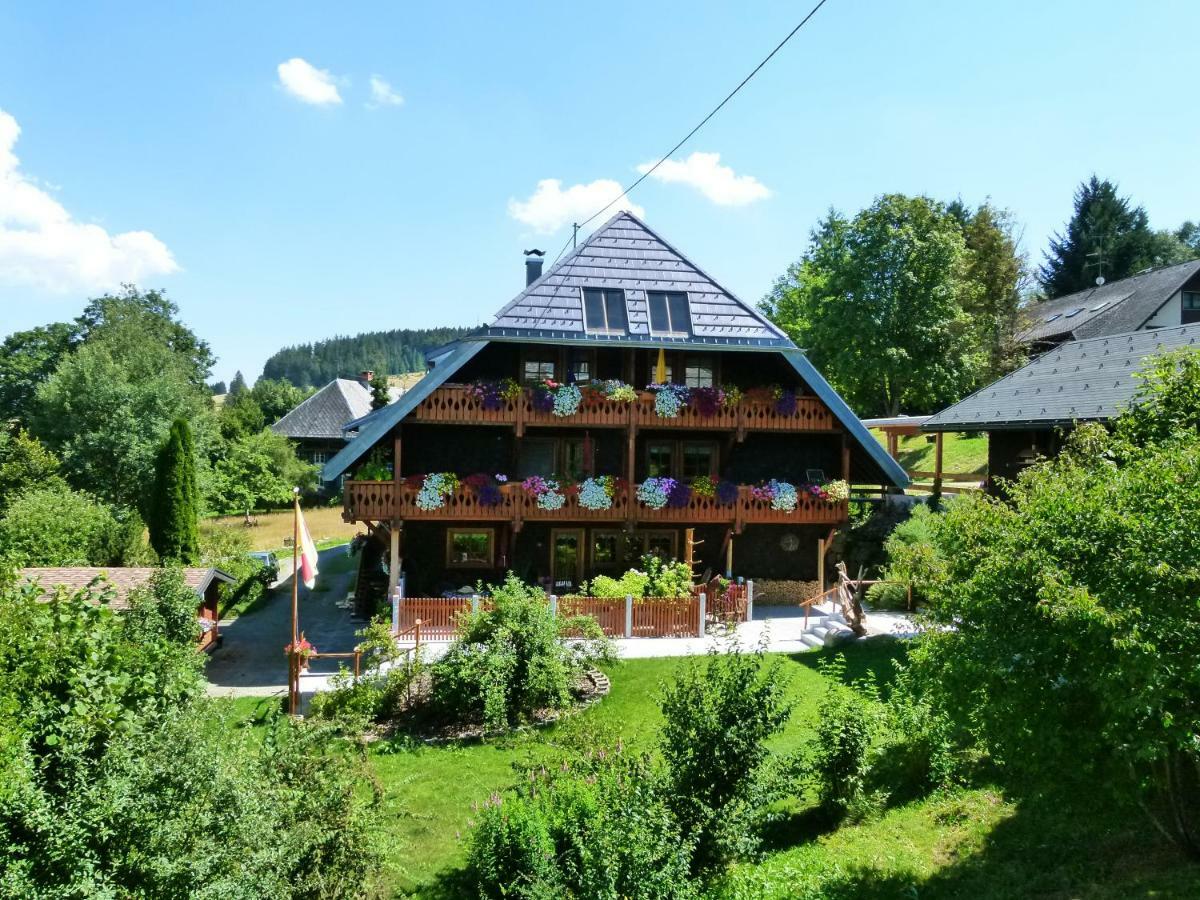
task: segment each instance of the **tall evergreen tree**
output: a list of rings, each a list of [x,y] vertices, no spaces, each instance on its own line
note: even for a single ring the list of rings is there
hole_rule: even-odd
[[[1146,267],[1170,263],[1177,260],[1163,257],[1163,243],[1150,228],[1147,214],[1141,206],[1134,206],[1129,197],[1121,197],[1115,184],[1094,175],[1075,192],[1073,213],[1062,234],[1058,234],[1051,240],[1045,264],[1039,270],[1039,279],[1049,299],[1091,288],[1100,274],[1110,281],[1128,277]]]
[[[173,423],[167,440],[158,454],[154,490],[148,524],[151,544],[163,562],[173,562],[184,565],[193,565],[199,560],[199,539],[198,528],[199,496],[195,467],[195,450],[189,425],[185,419],[179,418]]]
[[[248,389],[247,384],[243,375],[239,369],[235,374],[229,385],[228,394],[231,398],[236,397],[240,394]]]
[[[390,402],[390,397],[388,387],[388,380],[386,375],[379,374],[374,376],[370,382],[371,394],[371,406],[373,410],[381,409]]]
[[[948,210],[961,222],[967,251],[966,279],[974,288],[963,293],[963,305],[979,349],[986,359],[979,375],[984,383],[991,382],[1012,370],[1021,360],[1020,348],[1015,339],[1018,323],[1022,287],[1027,275],[1026,261],[1018,246],[1019,242],[1012,214],[985,202],[972,212],[959,204],[951,204]]]

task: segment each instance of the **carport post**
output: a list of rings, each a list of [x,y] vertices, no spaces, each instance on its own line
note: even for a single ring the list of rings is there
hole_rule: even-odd
[[[753,579],[747,581],[746,592],[746,622],[753,621],[754,584]]]
[[[633,599],[632,595],[627,595],[625,599],[626,603],[625,614],[625,638],[632,638],[632,625]]]
[[[698,610],[699,614],[698,619],[698,637],[702,638],[705,636],[706,622],[706,593],[702,592],[698,596]]]

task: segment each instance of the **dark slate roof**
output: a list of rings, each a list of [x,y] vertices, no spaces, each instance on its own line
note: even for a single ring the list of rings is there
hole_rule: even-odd
[[[344,425],[371,412],[371,391],[358,380],[338,378],[326,385],[301,403],[271,426],[276,433],[295,439],[342,439]],[[397,389],[388,388],[393,401],[401,394]]]
[[[1152,269],[1136,275],[1029,307],[1025,312],[1029,324],[1017,337],[1023,343],[1087,338],[1125,333],[1143,328],[1159,309],[1194,276],[1200,274],[1200,259],[1189,262]]]
[[[1147,357],[1159,352],[1189,347],[1200,348],[1200,324],[1151,329],[1064,343],[1001,379],[932,417],[921,428],[926,431],[971,431],[1010,428],[1045,428],[1085,421],[1107,420],[1119,414],[1132,400],[1139,384],[1133,374],[1142,368]]]
[[[567,256],[500,310],[491,325],[481,330],[473,339],[543,340],[620,343],[687,344],[718,346],[794,348],[787,336],[752,307],[739,300],[630,212],[620,212],[601,226]],[[586,287],[624,289],[628,329],[622,334],[588,334],[583,323],[582,291]],[[647,291],[687,292],[690,310],[690,336],[666,337],[650,334]]]

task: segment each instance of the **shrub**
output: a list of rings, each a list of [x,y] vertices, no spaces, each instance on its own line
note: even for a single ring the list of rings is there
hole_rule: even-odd
[[[135,606],[133,617],[113,612],[100,591],[59,592],[43,603],[33,588],[0,587],[0,893],[5,896],[204,897],[357,897],[379,858],[368,836],[361,772],[355,760],[330,745],[329,732],[276,717],[264,742],[240,739],[212,702],[203,699],[202,662],[193,645],[174,639],[169,616],[157,631],[153,617]],[[161,594],[177,592],[178,582],[167,574],[152,587]]]
[[[142,561],[145,556],[141,521],[134,512],[116,509],[85,493],[72,490],[61,485],[30,489],[13,500],[0,518],[0,552],[21,566],[53,566],[122,565]]]
[[[602,575],[597,575],[585,589],[591,596],[604,598],[645,597],[686,597],[691,595],[693,576],[687,564],[676,561],[665,561],[656,555],[648,554],[641,558],[642,569],[629,569],[619,578]]]
[[[946,565],[935,546],[933,538],[937,513],[924,503],[913,507],[910,517],[896,526],[884,544],[888,560],[882,578],[900,583],[874,585],[868,595],[874,603],[894,608],[907,606],[907,586],[912,586],[913,602],[924,599],[925,588],[943,577]]]
[[[650,582],[650,577],[646,573],[636,569],[629,569],[619,578],[615,579],[609,576],[597,575],[586,588],[586,592],[595,597],[602,598],[623,598],[627,596],[638,597],[646,596]]]
[[[690,844],[664,800],[666,793],[660,776],[646,759],[602,752],[596,756],[571,763],[533,780],[530,786],[511,796],[494,795],[481,810],[468,847],[469,873],[481,897],[547,900],[568,897],[578,900],[617,900],[628,897],[682,900],[699,896],[689,876]]]
[[[844,674],[844,660],[836,656],[833,661],[822,664],[822,672],[832,684],[819,705],[816,732],[810,744],[809,770],[816,783],[818,798],[823,809],[833,817],[839,819],[860,808],[867,795],[871,748],[880,724],[880,711],[877,691],[873,682],[861,682],[856,689],[841,684]]]
[[[431,702],[433,710],[449,720],[479,722],[488,730],[498,730],[529,720],[540,709],[562,709],[570,704],[572,687],[585,668],[597,660],[611,656],[611,646],[592,618],[555,619],[542,589],[526,585],[510,572],[504,583],[491,588],[493,608],[466,615],[460,623],[460,635],[431,669]],[[561,638],[566,633],[576,638],[568,647]]]
[[[178,568],[161,569],[153,575],[149,583],[130,592],[127,599],[130,608],[124,613],[126,634],[135,641],[161,636],[174,643],[187,647],[193,647],[199,636],[199,624],[197,618],[198,598],[196,593],[185,581],[182,573]]]
[[[245,612],[263,599],[270,585],[272,573],[259,563],[249,557],[250,543],[244,533],[233,528],[215,527],[203,532],[201,538],[201,564],[219,568],[234,579],[233,584],[221,584],[220,603],[222,612],[235,608],[240,612]]]
[[[668,799],[683,832],[696,840],[691,870],[707,873],[757,847],[757,827],[773,794],[782,786],[771,779],[766,741],[782,729],[791,712],[785,698],[786,685],[778,659],[769,662],[762,652],[744,653],[735,644],[729,653],[710,653],[704,666],[693,662],[665,690],[661,705],[664,718],[660,747],[665,764]]]

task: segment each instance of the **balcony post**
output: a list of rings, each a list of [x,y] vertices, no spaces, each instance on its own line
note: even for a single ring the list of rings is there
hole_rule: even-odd
[[[388,597],[393,596],[397,589],[400,573],[400,521],[394,518],[390,521],[389,532],[389,554]]]
[[[626,638],[632,638],[633,634],[632,621],[633,603],[633,599],[632,595],[627,595],[625,599],[625,622],[624,633]]]
[[[706,631],[706,603],[707,597],[705,592],[700,592],[698,596],[698,637],[704,638]]]
[[[746,584],[746,622],[753,621],[754,584],[753,579],[749,579]]]

